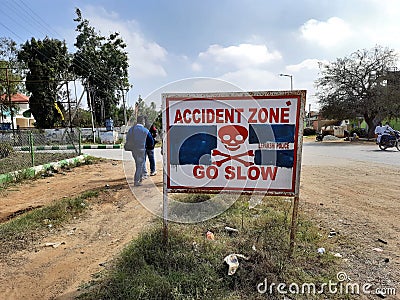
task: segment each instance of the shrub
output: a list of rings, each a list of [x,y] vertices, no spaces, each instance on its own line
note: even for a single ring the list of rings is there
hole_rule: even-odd
[[[0,159],[6,158],[7,157],[14,152],[14,150],[12,146],[10,144],[6,143],[0,143]]]
[[[305,127],[303,134],[304,136],[315,135],[317,134],[316,130],[313,128],[311,128],[307,127],[306,129]]]
[[[364,138],[368,136],[368,131],[367,133],[366,129],[362,128],[356,128],[350,131],[350,136],[353,136],[354,133],[356,133],[358,137]]]

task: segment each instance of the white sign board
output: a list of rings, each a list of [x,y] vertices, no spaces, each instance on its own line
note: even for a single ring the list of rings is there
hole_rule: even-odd
[[[260,192],[273,195],[297,195],[299,190],[295,183],[299,181],[300,170],[303,121],[306,91],[283,91],[281,92],[247,92],[192,94],[163,94],[163,103],[166,107],[163,111],[164,145],[164,164],[167,192],[199,192],[210,193],[223,191],[238,192]]]

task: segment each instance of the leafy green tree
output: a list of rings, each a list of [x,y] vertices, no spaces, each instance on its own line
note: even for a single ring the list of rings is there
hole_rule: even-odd
[[[121,127],[119,126],[125,125],[125,123],[124,108],[122,104],[121,106],[117,107],[117,109],[112,119],[114,120],[114,126]],[[134,109],[132,107],[128,107],[126,110],[126,114],[127,120],[129,120],[133,117],[134,113]]]
[[[149,104],[148,104],[142,99],[140,95],[139,96],[138,100],[135,104],[135,113],[133,119],[134,122],[136,122],[137,116],[144,116],[146,119],[146,126],[148,127],[152,124],[154,123],[157,128],[161,129],[162,126],[161,111],[156,109],[156,105],[153,101]]]
[[[46,38],[42,41],[34,38],[24,44],[18,54],[18,59],[26,64],[29,70],[26,79],[26,88],[31,94],[29,102],[30,110],[36,121],[36,127],[41,128],[51,128],[61,123],[63,117],[62,113],[63,109],[62,105],[58,98],[61,94],[59,87],[63,84],[64,76],[68,69],[70,64],[70,59],[65,42],[55,39]]]
[[[73,70],[76,75],[83,79],[84,83],[90,94],[90,101],[89,105],[94,108],[95,116],[95,122],[100,125],[104,125],[104,120],[114,116],[118,109],[118,105],[120,100],[120,91],[129,87],[128,78],[128,57],[124,49],[126,45],[118,33],[111,34],[106,38],[97,33],[94,28],[89,25],[89,21],[83,18],[80,10],[76,9],[77,18],[73,20],[78,22],[77,29],[78,34],[75,45],[78,49],[73,58]]]
[[[72,125],[75,127],[90,127],[92,126],[91,119],[91,115],[90,111],[80,108],[78,108],[77,111],[76,115],[72,122]]]
[[[397,55],[393,49],[384,48],[380,46],[376,46],[369,50],[359,50],[346,57],[337,59],[333,62],[325,64],[320,64],[321,77],[316,80],[317,93],[316,95],[321,106],[321,112],[325,117],[337,119],[350,119],[362,116],[369,127],[369,137],[373,136],[374,129],[377,123],[386,117],[399,115],[399,105],[400,85],[392,84],[393,78],[399,78],[399,73],[393,71],[397,62]]]
[[[11,108],[14,112],[17,108],[16,106],[9,102],[8,93],[11,96],[19,92],[24,92],[24,86],[22,82],[23,74],[23,65],[20,64],[17,59],[18,49],[16,42],[9,38],[1,37],[0,40],[0,95],[2,96],[0,99],[0,114],[4,116],[6,112],[11,112]]]

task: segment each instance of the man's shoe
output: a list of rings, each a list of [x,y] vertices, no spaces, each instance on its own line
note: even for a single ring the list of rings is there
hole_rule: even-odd
[[[151,176],[155,176],[157,173],[157,171],[153,171],[155,172],[151,172],[150,175]]]
[[[144,175],[142,176],[142,180],[149,178],[148,177],[147,173],[146,175]]]
[[[136,182],[135,181],[134,186],[142,186],[142,182]]]

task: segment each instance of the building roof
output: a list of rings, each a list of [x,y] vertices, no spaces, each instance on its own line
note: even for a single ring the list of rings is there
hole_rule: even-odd
[[[14,103],[29,103],[29,97],[23,94],[17,93],[18,94],[11,95],[11,102]],[[0,98],[4,103],[4,101],[8,101],[9,99],[7,94],[4,94],[0,96]]]

